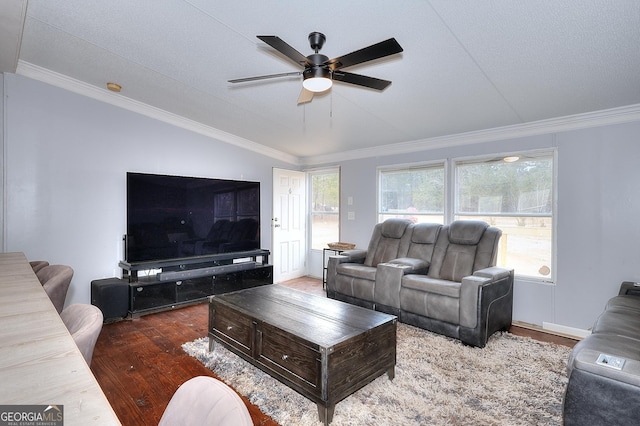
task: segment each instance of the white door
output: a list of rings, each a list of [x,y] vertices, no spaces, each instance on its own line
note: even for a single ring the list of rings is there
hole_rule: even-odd
[[[306,174],[302,172],[273,168],[273,214],[271,223],[273,247],[272,254],[272,261],[274,268],[274,283],[285,281],[305,275],[306,232],[305,195],[306,188],[305,181]]]

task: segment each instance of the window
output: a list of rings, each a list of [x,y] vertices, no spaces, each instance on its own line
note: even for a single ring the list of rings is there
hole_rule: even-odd
[[[463,161],[455,164],[455,180],[454,215],[455,219],[480,219],[503,230],[497,261],[498,266],[507,266],[515,269],[516,274],[550,280],[552,276],[553,208],[554,191],[553,174],[553,155],[548,153],[524,157],[512,162],[507,162],[502,159],[494,159],[487,161]]]
[[[311,248],[319,250],[326,248],[328,243],[340,241],[339,236],[339,169],[327,169],[310,172],[311,198],[310,196],[311,208]]]
[[[444,163],[439,163],[435,165],[426,165],[403,169],[379,169],[379,189],[378,216],[380,222],[393,217],[406,217],[415,223],[428,222],[443,223],[444,213],[444,184],[445,180]]]
[[[453,160],[436,164],[390,168],[379,168],[378,173],[378,222],[394,217],[404,217],[416,222],[448,223],[455,219],[482,220],[503,230],[498,253],[497,265],[515,269],[515,274],[553,282],[553,244],[555,184],[554,177],[554,152],[531,152],[510,163],[501,158]],[[446,172],[445,164],[452,164],[452,173]]]

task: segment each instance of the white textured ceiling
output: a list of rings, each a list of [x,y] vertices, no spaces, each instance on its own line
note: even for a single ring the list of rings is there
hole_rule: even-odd
[[[640,104],[640,0],[504,0],[500,1],[458,0],[325,1],[315,4],[291,0],[242,1],[180,0],[131,1],[127,0],[29,0],[19,58],[23,65],[51,71],[102,89],[111,80],[123,86],[120,95],[298,158],[329,158],[339,152],[360,150],[633,105]],[[328,38],[321,53],[333,58],[395,36],[405,52],[345,70],[394,82],[383,93],[337,82],[328,94],[317,95],[310,104],[296,105],[301,86],[301,77],[286,78],[232,85],[228,79],[299,70],[293,63],[257,39],[255,35],[277,35],[305,55],[312,53],[306,36],[313,31],[323,32]]]

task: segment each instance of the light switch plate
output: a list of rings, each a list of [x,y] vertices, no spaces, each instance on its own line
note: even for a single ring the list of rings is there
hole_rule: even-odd
[[[352,212],[348,212],[348,220],[355,220],[355,212],[351,211]]]

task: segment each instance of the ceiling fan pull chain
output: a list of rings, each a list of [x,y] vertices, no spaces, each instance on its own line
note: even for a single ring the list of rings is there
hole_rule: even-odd
[[[330,119],[332,119],[333,115],[333,90],[330,94]]]

